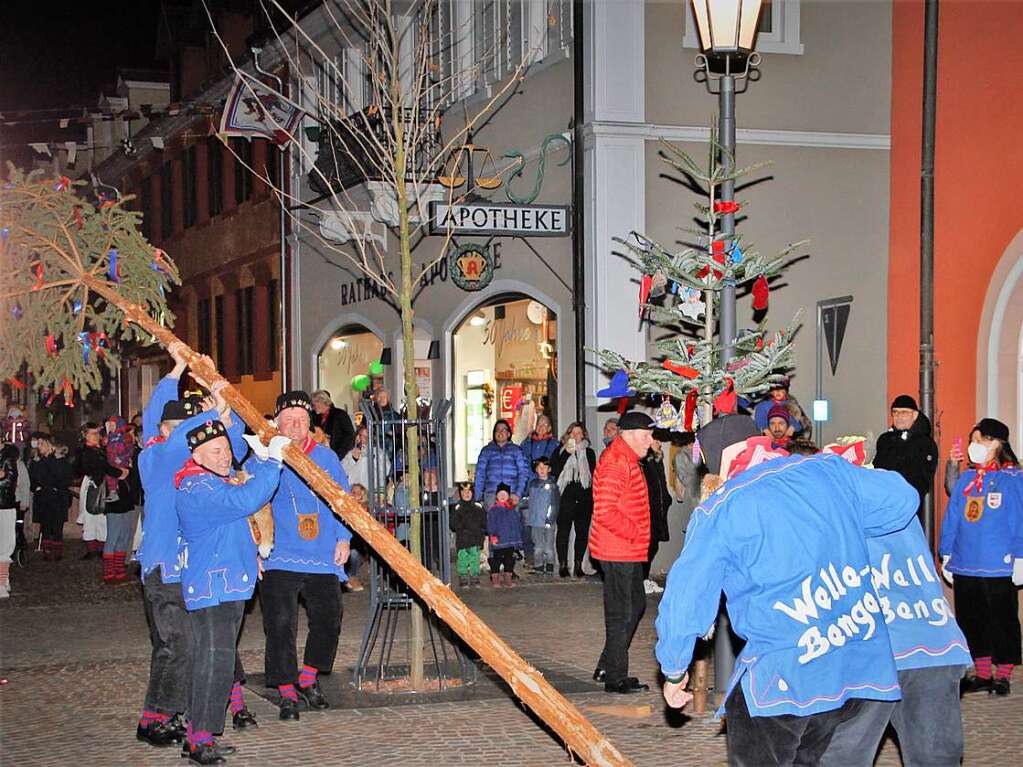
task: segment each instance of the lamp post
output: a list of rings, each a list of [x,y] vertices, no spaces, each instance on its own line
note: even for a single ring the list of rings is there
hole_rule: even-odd
[[[760,56],[753,49],[762,0],[691,0],[701,49],[697,57],[695,79],[706,84],[709,92],[719,96],[718,141],[721,150],[720,164],[726,176],[731,175],[735,167],[735,93],[744,91],[749,81],[758,79]],[[715,685],[723,700],[726,680],[732,676],[736,654],[736,639],[731,629],[726,610],[720,609],[716,623],[714,647]],[[722,342],[720,364],[722,368],[732,359],[736,334],[736,287],[734,281],[726,280],[723,285],[719,311],[719,336]],[[695,711],[702,714],[706,706],[706,661],[700,660],[694,669]],[[721,236],[735,236],[735,214],[726,206],[719,220]],[[720,202],[734,202],[735,184],[733,178],[721,183]]]
[[[753,49],[762,0],[691,0],[702,52],[696,57],[696,81],[705,83],[709,91],[719,97],[718,141],[721,147],[720,164],[727,175],[735,168],[735,93],[744,91],[749,81],[759,79],[759,56]],[[725,365],[733,355],[736,332],[736,287],[733,281],[725,281],[720,304],[719,329],[723,346],[720,364]],[[720,217],[720,235],[735,235],[735,213],[725,211]],[[720,202],[734,202],[734,178],[721,183]]]

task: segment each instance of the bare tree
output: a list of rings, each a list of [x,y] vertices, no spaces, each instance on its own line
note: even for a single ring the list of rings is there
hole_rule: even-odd
[[[276,56],[297,84],[323,77],[334,87],[317,90],[314,111],[294,96],[272,89],[275,96],[319,121],[321,156],[312,157],[301,137],[276,124],[293,156],[303,161],[325,196],[319,203],[303,203],[299,190],[289,189],[285,179],[273,180],[265,170],[248,167],[286,203],[293,227],[311,237],[343,266],[367,278],[400,314],[402,328],[404,393],[409,422],[417,420],[420,395],[414,365],[415,298],[418,284],[445,257],[452,235],[450,227],[437,242],[437,251],[417,267],[413,256],[427,235],[429,202],[441,196],[449,204],[459,203],[482,188],[478,178],[461,178],[452,162],[472,136],[515,91],[532,57],[527,51],[488,97],[448,119],[448,110],[500,61],[507,63],[508,40],[496,40],[485,50],[467,50],[473,16],[460,23],[445,23],[444,12],[451,5],[433,0],[328,0],[301,20],[291,20],[278,0],[264,0],[263,7],[276,40]],[[410,546],[414,555],[420,557],[421,539],[419,440],[417,430],[408,428],[405,482],[412,507]],[[411,686],[423,686],[423,616],[417,604],[412,614]],[[389,252],[386,237],[367,236],[372,224],[366,212],[366,186],[374,185],[376,211],[385,210],[386,226],[398,243],[397,254]],[[214,31],[236,75],[244,81],[254,99],[268,89],[267,83],[235,61],[214,27]],[[352,236],[342,244],[323,235],[319,223],[330,216]],[[337,62],[338,49],[358,52],[349,67]],[[443,67],[443,61],[457,61],[468,66]]]

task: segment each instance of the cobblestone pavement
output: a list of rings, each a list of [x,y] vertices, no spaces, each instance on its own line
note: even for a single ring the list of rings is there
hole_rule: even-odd
[[[147,679],[149,642],[137,583],[109,586],[99,583],[99,562],[78,560],[80,543],[69,544],[69,558],[56,565],[36,560],[12,573],[13,598],[0,603],[0,700],[0,765],[79,765],[183,766],[175,749],[156,750],[135,741],[134,729]],[[260,722],[258,730],[236,733],[228,729],[223,740],[240,749],[229,761],[236,767],[252,765],[479,765],[488,764],[542,766],[570,763],[565,750],[535,719],[510,699],[302,713],[300,723],[279,723],[274,706],[250,689],[246,699]],[[487,588],[466,592],[466,601],[516,649],[543,664],[587,680],[601,646],[603,631],[599,583],[555,582],[497,591]],[[727,756],[719,722],[670,714],[656,692],[622,698],[597,691],[569,696],[635,765],[724,765]],[[970,696],[963,702],[967,765],[1006,765],[1023,753],[1023,689],[1006,698]],[[353,665],[367,614],[368,594],[345,594],[342,637],[336,669]],[[656,599],[652,597],[632,648],[632,673],[651,683],[657,668],[652,653]],[[247,669],[253,674],[263,669],[262,626],[257,602],[246,620],[240,645]],[[611,704],[651,707],[651,714],[629,719],[588,709]],[[888,739],[876,764],[901,765],[896,744]],[[1023,688],[1023,680],[1017,672],[1014,684]]]

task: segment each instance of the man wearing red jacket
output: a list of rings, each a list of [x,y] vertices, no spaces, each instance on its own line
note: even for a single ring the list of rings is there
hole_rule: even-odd
[[[604,580],[605,645],[594,673],[594,681],[604,682],[606,692],[626,694],[647,690],[649,686],[628,675],[628,651],[632,638],[645,609],[646,599],[643,583],[643,570],[647,557],[650,535],[650,514],[647,486],[639,460],[646,455],[653,441],[653,420],[642,412],[626,412],[619,421],[619,433],[602,454],[593,475],[594,508],[589,540],[591,558],[600,562]]]

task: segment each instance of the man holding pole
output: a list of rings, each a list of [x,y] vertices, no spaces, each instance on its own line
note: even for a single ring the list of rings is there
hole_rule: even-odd
[[[348,580],[343,567],[349,556],[351,533],[334,515],[329,507],[289,466],[283,471],[279,487],[272,501],[274,528],[274,547],[265,562],[261,593],[263,621],[266,638],[266,685],[277,688],[280,694],[280,720],[297,720],[299,696],[311,709],[324,710],[329,704],[319,688],[317,675],[332,670],[339,638],[342,608],[340,582]],[[309,434],[314,402],[303,390],[280,395],[276,401],[275,417],[279,431],[304,452],[346,492],[350,490],[348,480],[337,456],[330,448],[317,444]],[[296,636],[300,595],[304,598],[309,624],[302,669],[297,669]]]

